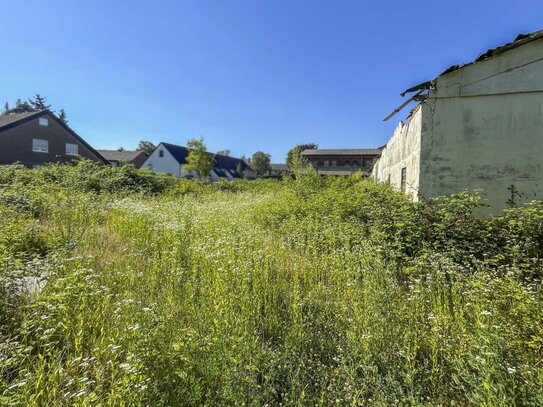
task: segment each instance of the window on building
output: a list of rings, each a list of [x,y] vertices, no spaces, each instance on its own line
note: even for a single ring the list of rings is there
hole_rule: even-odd
[[[360,163],[356,160],[353,160],[352,162],[352,166],[358,166],[359,164]]]
[[[345,166],[350,166],[350,161],[348,160],[347,159],[344,163]]]
[[[159,150],[159,157],[164,157],[164,151],[163,150]]]
[[[325,167],[329,166],[329,161],[327,160],[324,161],[324,165]]]
[[[32,141],[32,151],[35,152],[39,152],[48,153],[48,140],[38,139],[34,138]]]
[[[48,126],[49,124],[49,119],[45,117],[40,117],[38,121],[39,121],[39,125],[42,126]]]
[[[334,160],[331,161],[331,166],[334,167],[337,165],[337,162]]]
[[[401,177],[400,188],[402,193],[405,193],[406,191],[406,167],[403,167],[401,170]]]
[[[152,163],[148,163],[147,167],[148,165],[148,168],[152,169],[153,167]]]
[[[74,155],[74,156],[78,155],[78,145],[76,144],[70,143],[66,143],[66,155]]]

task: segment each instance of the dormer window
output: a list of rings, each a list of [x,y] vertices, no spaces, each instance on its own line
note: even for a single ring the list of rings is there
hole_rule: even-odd
[[[165,151],[161,150],[159,152],[159,157],[164,157],[164,152]]]
[[[45,117],[41,117],[38,119],[40,127],[41,126],[45,126],[46,128],[49,124],[49,119]]]

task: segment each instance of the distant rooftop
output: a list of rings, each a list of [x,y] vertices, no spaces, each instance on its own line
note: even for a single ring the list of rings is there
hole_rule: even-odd
[[[126,162],[132,161],[140,155],[145,153],[138,151],[124,151],[112,150],[96,150],[109,161],[113,161]]]
[[[280,171],[286,171],[288,170],[288,166],[286,164],[280,163],[271,163],[270,166],[271,170]]]
[[[381,151],[378,149],[307,149],[302,151],[301,155],[307,156],[308,155],[379,155]]]
[[[38,116],[42,113],[47,111],[45,110],[41,111],[32,112],[20,113],[14,113],[4,114],[0,115],[0,127],[2,127],[19,121],[32,116]]]

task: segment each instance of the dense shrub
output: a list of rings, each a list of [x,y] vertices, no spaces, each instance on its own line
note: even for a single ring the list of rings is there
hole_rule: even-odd
[[[35,170],[2,168],[0,176],[0,405],[525,405],[543,405],[543,317],[541,275],[543,252],[543,207],[539,201],[505,211],[501,216],[488,218],[472,215],[485,204],[481,197],[464,192],[427,202],[412,202],[388,186],[359,178],[322,178],[307,170],[288,180],[205,184],[125,168],[107,168],[84,162],[74,166],[48,166]]]

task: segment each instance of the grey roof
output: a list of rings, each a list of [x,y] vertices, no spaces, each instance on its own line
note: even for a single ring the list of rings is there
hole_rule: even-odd
[[[280,171],[288,171],[288,166],[285,164],[280,164],[282,163],[276,164],[272,164],[274,163],[270,164],[270,168],[271,170]]]
[[[380,149],[306,149],[301,152],[301,155],[307,156],[312,155],[376,155],[380,154]]]
[[[15,113],[6,114],[0,115],[0,128],[19,121],[28,117],[37,116],[44,112],[42,111],[37,111],[37,112]]]
[[[132,161],[141,155],[146,155],[141,151],[129,151],[107,150],[97,150],[101,155],[109,161],[130,162]]]

